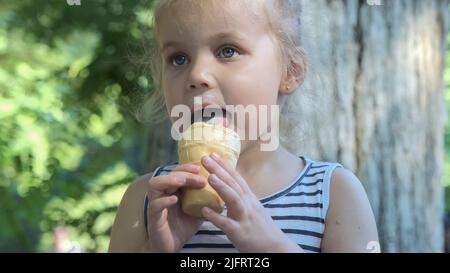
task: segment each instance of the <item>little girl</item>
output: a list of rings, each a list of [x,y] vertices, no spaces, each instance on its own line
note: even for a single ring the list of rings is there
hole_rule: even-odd
[[[145,175],[129,186],[120,204],[112,230],[109,251],[114,252],[137,252],[141,251],[160,252],[368,252],[379,241],[374,216],[366,194],[358,178],[338,164],[314,161],[304,156],[296,156],[281,146],[271,151],[260,150],[261,140],[242,139],[240,156],[235,169],[216,154],[204,157],[201,162],[211,175],[206,179],[199,175],[199,166],[191,164],[171,164],[158,169],[152,174]],[[185,105],[192,109],[195,97],[203,98],[203,105],[215,105],[223,109],[226,105],[278,105],[282,108],[286,99],[303,84],[306,71],[306,64],[298,33],[298,1],[278,0],[155,0],[154,13],[154,35],[157,53],[153,59],[152,75],[157,88],[152,103],[164,100],[168,114],[175,105]],[[181,210],[179,194],[183,187],[201,188],[210,183],[225,202],[226,208],[221,215],[205,207],[202,211],[204,218],[191,217]],[[247,124],[256,120],[246,119]]]

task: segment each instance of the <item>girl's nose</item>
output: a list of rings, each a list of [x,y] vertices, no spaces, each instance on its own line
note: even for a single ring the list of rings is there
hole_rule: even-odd
[[[189,88],[191,90],[196,90],[201,88],[199,87],[206,89],[210,89],[210,85],[207,81],[203,81],[203,82],[190,83]]]
[[[191,69],[189,77],[187,81],[187,90],[194,91],[203,91],[211,89],[215,87],[215,81],[213,76],[210,70],[210,66],[204,62],[200,63],[201,62],[197,62]]]

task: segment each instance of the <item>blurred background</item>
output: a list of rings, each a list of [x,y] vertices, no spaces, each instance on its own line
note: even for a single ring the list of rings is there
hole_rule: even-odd
[[[143,99],[152,89],[147,60],[148,40],[151,34],[152,0],[0,0],[0,252],[107,252],[109,236],[117,207],[126,188],[136,177],[152,170],[157,165],[174,160],[174,144],[168,141],[168,122],[157,125],[137,121],[135,115]],[[431,197],[437,205],[429,206],[419,197],[405,203],[410,205],[391,217],[383,211],[383,193],[373,189],[377,184],[370,181],[384,178],[364,169],[365,157],[358,145],[352,148],[355,160],[345,155],[343,146],[337,145],[335,151],[317,154],[317,158],[343,162],[357,173],[367,188],[377,216],[383,247],[388,251],[438,252],[447,250],[444,245],[446,235],[448,246],[450,238],[450,126],[444,127],[450,100],[450,40],[447,36],[449,6],[447,1],[434,0],[424,6],[418,1],[351,1],[338,0],[334,1],[316,1],[312,9],[323,11],[329,10],[335,20],[328,22],[328,30],[345,29],[358,51],[351,46],[342,47],[358,62],[372,46],[378,50],[392,52],[401,58],[402,50],[393,51],[386,37],[368,34],[381,32],[390,35],[395,26],[383,23],[384,29],[371,29],[371,20],[387,18],[386,22],[400,13],[414,21],[421,19],[415,14],[430,10],[429,16],[437,22],[436,32],[431,27],[423,31],[436,33],[437,46],[441,51],[430,49],[435,55],[412,46],[414,53],[438,63],[436,70],[430,71],[437,78],[436,97],[442,102],[445,113],[435,112],[444,123],[434,131],[439,144],[430,152],[439,159],[422,171],[437,170],[436,191]],[[431,235],[437,225],[438,237],[433,245],[406,243],[411,238],[397,236],[388,227],[398,222],[399,231],[412,231],[413,236],[420,237],[421,232],[412,228],[418,215],[403,219],[397,215],[407,215],[422,206],[438,219],[427,223]],[[336,94],[355,89],[351,85],[332,89]],[[372,44],[364,43],[364,33],[379,40]],[[394,150],[396,143],[380,142],[388,149]],[[327,61],[326,65],[336,68],[339,63]],[[406,76],[406,80],[414,78],[418,71]],[[402,230],[403,220],[412,222]],[[410,164],[405,166],[414,170],[418,165]],[[393,191],[396,196],[411,194]],[[400,183],[395,176],[390,183]],[[422,182],[413,179],[412,186]],[[382,174],[387,169],[375,169]],[[420,240],[429,241],[425,235]],[[366,72],[375,75],[376,70]],[[399,74],[408,73],[398,69]],[[362,137],[356,144],[364,142]],[[355,14],[353,18],[346,13]]]
[[[150,83],[144,62],[135,59],[145,54],[145,43],[143,38],[150,30],[151,2],[135,0],[123,1],[83,1],[78,7],[76,1],[48,0],[1,1],[0,7],[0,251],[22,252],[51,251],[53,247],[54,231],[58,226],[65,226],[70,237],[81,245],[85,251],[106,251],[109,241],[109,234],[118,204],[126,188],[138,175],[146,172],[146,125],[136,121],[134,115],[138,107],[137,100],[149,90]]]

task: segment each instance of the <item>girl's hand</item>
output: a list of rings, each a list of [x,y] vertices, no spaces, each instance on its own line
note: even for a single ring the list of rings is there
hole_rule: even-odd
[[[193,217],[186,214],[182,211],[179,199],[180,188],[185,187],[201,188],[205,186],[206,182],[205,178],[199,175],[200,166],[189,164],[184,164],[176,167],[169,174],[151,178],[148,184],[149,210],[149,220],[148,229],[150,248],[151,252],[178,252],[189,239],[195,234],[202,222],[200,218]]]
[[[207,180],[223,199],[227,206],[227,216],[223,216],[205,207],[202,210],[203,216],[224,232],[236,248],[241,252],[302,252],[302,249],[288,238],[276,225],[263,206],[248,186],[246,182],[230,165],[230,164],[214,152],[210,157],[206,156],[202,158],[202,163],[210,174]]]

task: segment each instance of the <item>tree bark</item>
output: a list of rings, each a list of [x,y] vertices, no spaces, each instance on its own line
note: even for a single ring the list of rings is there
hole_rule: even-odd
[[[367,192],[376,217],[383,252],[443,252],[443,138],[446,119],[446,109],[444,97],[443,74],[449,15],[448,10],[449,1],[433,0],[379,0],[362,1],[352,0],[317,1],[302,0],[304,6],[300,19],[303,25],[301,36],[310,62],[306,83],[290,100],[285,111],[294,113],[288,121],[281,124],[282,142],[296,154],[309,156],[314,159],[340,162],[359,177]],[[149,168],[176,160],[175,144],[170,139],[170,131],[166,122],[165,128],[156,125],[149,135]]]
[[[449,2],[439,0],[419,1],[401,0],[381,1],[381,6],[374,5],[377,1],[305,1],[302,17],[304,42],[312,68],[303,92],[295,96],[295,103],[306,110],[312,108],[307,103],[314,101],[314,108],[323,110],[319,112],[311,111],[298,116],[309,117],[315,129],[308,133],[308,141],[301,143],[295,141],[295,136],[286,136],[288,142],[297,153],[311,154],[314,158],[340,162],[358,176],[365,187],[375,213],[383,252],[443,252],[443,136],[447,116],[444,96],[443,73],[449,14]],[[316,98],[302,101],[302,96]],[[299,117],[298,123],[305,121]]]

